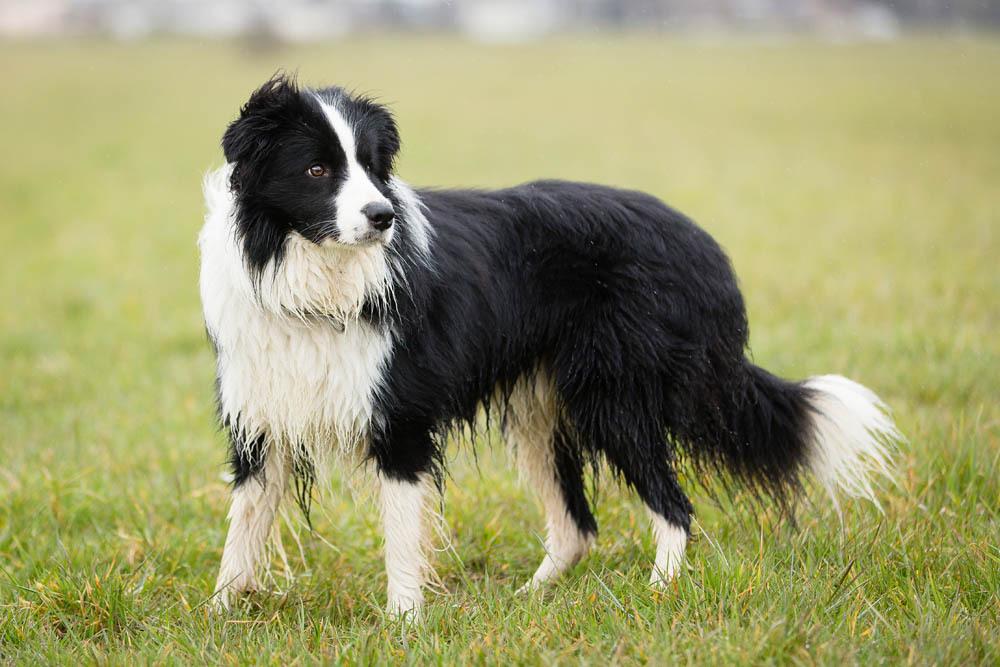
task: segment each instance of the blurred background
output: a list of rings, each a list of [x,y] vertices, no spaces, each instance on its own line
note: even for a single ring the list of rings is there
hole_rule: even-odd
[[[178,35],[208,37],[252,36],[258,39],[303,42],[385,30],[448,31],[487,41],[509,41],[537,38],[560,31],[628,30],[711,33],[729,31],[769,33],[777,31],[814,34],[837,39],[892,39],[903,28],[969,28],[1000,24],[1000,4],[994,0],[659,0],[252,0],[244,2],[234,0],[6,0],[0,3],[0,34],[16,36],[99,35],[122,39],[140,39],[156,35]]]
[[[775,514],[721,510],[692,484],[700,525],[684,590],[659,609],[644,590],[648,532],[629,495],[606,487],[597,515],[603,534],[597,554],[566,583],[566,600],[585,599],[611,627],[582,629],[570,621],[503,631],[512,589],[537,566],[542,519],[497,448],[451,459],[447,512],[459,561],[442,555],[439,570],[451,591],[448,604],[473,612],[446,616],[513,655],[559,656],[566,646],[593,647],[596,663],[623,649],[652,663],[698,654],[726,662],[894,662],[989,663],[980,647],[996,642],[997,504],[1000,489],[1000,79],[1000,2],[983,0],[344,0],[337,2],[0,0],[0,563],[13,586],[0,585],[0,653],[43,663],[65,662],[83,644],[95,651],[175,650],[189,662],[205,661],[197,646],[235,641],[244,660],[259,660],[261,643],[287,621],[293,646],[336,648],[344,623],[376,653],[384,646],[376,616],[382,602],[377,516],[337,492],[325,499],[300,556],[289,550],[297,597],[314,625],[296,635],[298,602],[267,613],[268,632],[207,631],[189,610],[210,591],[224,537],[226,445],[213,415],[214,362],[199,307],[197,235],[202,222],[201,176],[223,160],[218,140],[252,90],[279,69],[295,71],[303,84],[340,84],[378,97],[395,111],[403,139],[398,173],[415,186],[505,186],[543,176],[576,179],[646,190],[690,215],[719,240],[731,257],[748,302],[755,362],[785,377],[840,372],[873,387],[892,407],[911,442],[899,461],[900,488],[884,495],[884,519],[850,520],[843,534],[832,512],[805,511],[793,539]],[[610,589],[623,600],[643,601],[633,616],[601,601]],[[470,659],[476,644],[460,633],[449,650]]]

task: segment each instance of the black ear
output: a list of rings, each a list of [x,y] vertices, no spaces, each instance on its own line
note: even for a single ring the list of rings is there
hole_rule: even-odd
[[[226,161],[234,165],[232,184],[233,188],[239,190],[247,177],[258,172],[253,166],[265,157],[273,144],[275,131],[280,125],[280,121],[300,99],[298,86],[293,76],[279,72],[252,93],[247,103],[243,105],[238,118],[230,123],[222,139],[222,146]]]
[[[382,126],[379,135],[383,143],[382,150],[386,151],[393,159],[401,148],[401,142],[399,132],[395,119],[391,111],[385,106],[381,104],[372,102],[374,115]]]
[[[390,111],[382,105],[377,105],[384,119],[384,146],[381,150],[385,153],[387,165],[387,171],[391,172],[395,170],[395,161],[401,147],[401,141],[397,125],[394,117]]]
[[[356,119],[352,119],[355,126],[355,130],[368,136],[375,153],[372,158],[379,175],[384,181],[394,169],[394,162],[401,145],[400,137],[394,117],[389,108],[368,97],[360,97],[353,100],[358,109]]]

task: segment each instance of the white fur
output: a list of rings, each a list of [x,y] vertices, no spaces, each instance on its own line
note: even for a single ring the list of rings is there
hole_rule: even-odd
[[[657,513],[649,510],[656,546],[656,554],[650,580],[651,585],[661,587],[668,583],[679,573],[683,559],[688,537],[686,532],[683,528],[668,521]]]
[[[522,586],[523,591],[534,589],[568,569],[584,556],[592,544],[592,538],[580,531],[569,513],[556,476],[554,457],[554,433],[559,411],[555,389],[547,376],[540,373],[533,378],[520,379],[511,396],[506,411],[506,440],[514,455],[521,480],[535,490],[542,502],[546,519],[545,556],[530,581]]]
[[[233,200],[228,188],[228,166],[206,177],[205,192],[209,210],[199,241],[202,256],[201,293],[207,328],[217,347],[221,416],[237,419],[248,436],[266,433],[268,446],[285,455],[304,445],[310,461],[321,463],[329,451],[357,452],[372,418],[372,400],[393,347],[390,333],[375,329],[357,317],[365,297],[387,298],[390,268],[382,245],[348,248],[313,244],[295,233],[289,236],[283,262],[266,266],[258,293],[251,283],[233,225]],[[316,318],[309,313],[332,314],[334,322]]]
[[[206,325],[217,348],[221,415],[240,425],[247,440],[263,433],[266,444],[264,477],[247,481],[233,492],[229,531],[217,585],[219,604],[227,606],[233,593],[257,587],[256,571],[287,481],[287,461],[296,456],[306,457],[321,473],[331,451],[355,460],[363,451],[373,417],[373,402],[392,352],[392,332],[375,329],[358,317],[365,299],[379,299],[391,306],[391,277],[406,275],[389,237],[381,244],[351,247],[333,243],[319,246],[294,233],[288,237],[282,263],[266,265],[258,287],[251,282],[234,226],[235,201],[229,188],[230,164],[206,175],[204,190],[208,212],[199,239],[202,261],[200,286]],[[382,500],[386,531],[390,608],[397,611],[418,610],[425,565],[418,543],[423,539],[421,507],[429,481],[418,485],[384,483]],[[390,184],[406,216],[421,262],[429,265],[431,231],[418,197],[403,181],[393,178]]]
[[[429,568],[425,553],[427,510],[425,503],[433,487],[430,475],[422,475],[419,481],[415,483],[382,477],[380,499],[384,533],[385,562],[388,584],[388,611],[395,616],[408,616],[412,619],[418,619],[423,600],[422,591]]]
[[[318,246],[295,234],[289,237],[283,263],[265,268],[259,291],[253,289],[233,227],[233,199],[228,187],[229,166],[207,175],[204,188],[209,211],[199,241],[202,257],[201,290],[206,325],[217,348],[221,414],[242,428],[247,439],[264,433],[267,459],[263,478],[250,479],[233,491],[229,530],[217,584],[219,605],[228,606],[231,595],[257,586],[255,572],[286,484],[285,462],[292,456],[305,456],[320,472],[330,451],[355,456],[361,451],[373,413],[372,401],[392,349],[391,337],[357,318],[365,294],[382,297],[388,288],[388,264],[381,246],[350,249]],[[308,317],[309,312],[332,313],[339,319],[333,322]]]
[[[264,468],[264,475],[250,480],[234,490],[229,515],[229,528],[216,584],[216,605],[222,608],[228,608],[234,595],[242,592],[256,590],[258,586],[257,570],[267,542],[279,504],[287,486],[287,467],[279,456],[269,456]]]
[[[895,444],[905,440],[894,423],[885,404],[869,389],[844,377],[836,375],[812,376],[804,385],[815,393],[811,403],[815,411],[812,423],[812,440],[809,455],[809,467],[827,491],[839,513],[838,491],[852,498],[864,497],[878,505],[872,485],[872,478],[876,473],[891,478],[890,465]]]
[[[429,262],[432,229],[425,215],[426,207],[410,186],[394,175],[389,178],[389,185],[403,211],[408,231],[410,231],[416,248],[423,261]]]
[[[336,134],[346,156],[347,176],[340,188],[335,200],[336,216],[339,237],[337,242],[348,245],[359,243],[371,229],[369,220],[362,212],[362,208],[371,203],[390,203],[375,186],[364,169],[359,163],[357,158],[356,143],[353,129],[337,108],[317,97],[328,121]],[[384,241],[389,240],[395,229],[390,227],[383,236]]]

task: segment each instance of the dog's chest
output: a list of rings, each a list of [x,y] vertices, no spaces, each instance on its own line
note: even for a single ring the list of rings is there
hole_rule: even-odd
[[[351,447],[363,438],[373,413],[373,399],[390,351],[390,338],[361,320],[348,322],[342,329],[322,321],[304,322],[271,316],[265,313],[234,313],[224,313],[214,332],[218,349],[218,368],[222,408],[225,415],[235,415],[253,429],[264,429],[272,440],[291,447]],[[310,442],[317,439],[337,442]]]

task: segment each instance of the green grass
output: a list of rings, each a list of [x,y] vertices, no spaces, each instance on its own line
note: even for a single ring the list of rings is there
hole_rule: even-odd
[[[721,44],[597,37],[491,49],[448,40],[397,38],[252,54],[233,44],[0,44],[0,441],[0,662],[311,662],[315,660],[441,662],[999,663],[1000,652],[1000,43],[993,39],[915,39],[889,45]],[[221,617],[206,610],[225,533],[224,441],[213,425],[213,363],[198,307],[196,234],[201,223],[200,176],[221,159],[217,139],[249,91],[279,66],[299,68],[303,81],[347,83],[395,104],[405,143],[399,172],[414,184],[504,185],[547,174],[647,189],[692,215],[729,249],[748,299],[756,363],[789,377],[838,371],[872,386],[890,403],[911,441],[898,460],[899,486],[883,492],[884,517],[870,506],[851,506],[842,526],[826,504],[803,505],[797,529],[770,513],[756,517],[742,497],[722,507],[695,491],[698,525],[683,577],[664,595],[646,587],[653,546],[633,497],[607,485],[596,513],[602,530],[596,551],[542,597],[513,596],[540,559],[541,513],[510,472],[500,447],[484,450],[478,469],[464,447],[454,451],[445,505],[453,548],[435,555],[444,591],[430,596],[424,627],[406,630],[386,620],[378,524],[371,503],[354,503],[338,478],[316,513],[316,534],[299,531],[302,553],[285,529],[292,579],[275,562],[275,584],[283,591]]]

